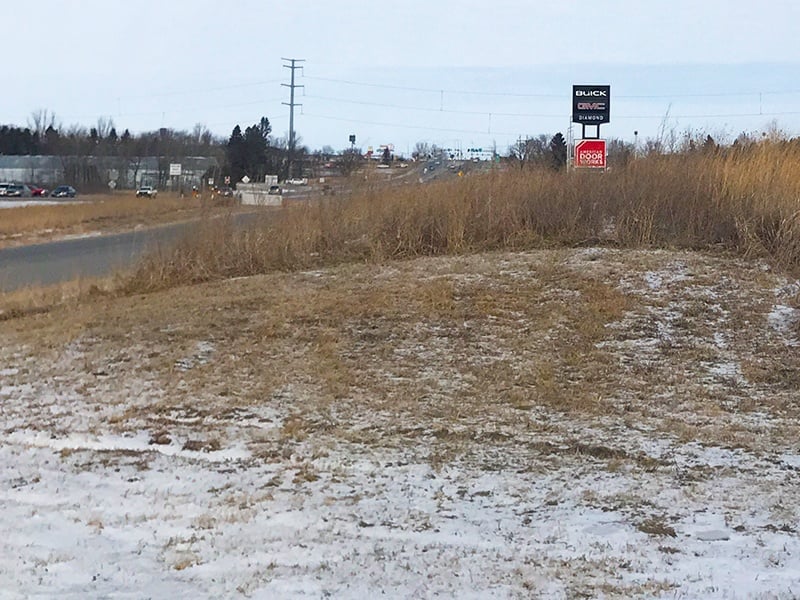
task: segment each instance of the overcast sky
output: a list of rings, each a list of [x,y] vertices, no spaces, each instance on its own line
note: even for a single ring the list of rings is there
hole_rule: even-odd
[[[796,0],[548,0],[424,1],[292,0],[3,0],[0,5],[5,50],[1,124],[27,125],[36,109],[54,112],[62,125],[94,125],[99,118],[112,118],[118,129],[138,132],[160,128],[192,129],[198,122],[226,138],[235,124],[248,125],[267,115],[277,136],[287,136],[290,71],[284,58],[303,59],[296,74],[295,132],[309,148],[345,148],[352,133],[361,147],[391,143],[402,153],[421,140],[442,145],[495,146],[502,151],[519,136],[568,130],[571,84],[611,84],[612,93],[611,123],[602,128],[603,137],[644,138],[665,131],[702,130],[720,136],[762,130],[774,123],[791,135],[800,135],[800,3]]]

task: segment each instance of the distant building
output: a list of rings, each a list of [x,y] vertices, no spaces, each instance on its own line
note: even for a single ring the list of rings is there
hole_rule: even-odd
[[[201,184],[202,176],[219,168],[218,161],[213,157],[184,157],[180,158],[150,157],[127,157],[111,156],[107,157],[83,156],[20,156],[0,155],[0,182],[10,182],[33,183],[49,187],[66,184],[84,187],[88,186],[102,189],[114,180],[118,189],[132,189],[146,183],[162,189],[174,183],[186,187]],[[170,178],[169,173],[169,163],[180,163],[182,167],[180,178]]]
[[[63,177],[64,169],[60,157],[54,156],[14,156],[0,155],[0,181],[44,184],[52,187],[64,181]]]

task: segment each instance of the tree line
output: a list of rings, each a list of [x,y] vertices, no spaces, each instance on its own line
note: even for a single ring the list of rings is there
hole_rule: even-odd
[[[267,116],[243,130],[237,123],[228,139],[216,135],[199,123],[191,132],[166,128],[134,134],[127,128],[120,133],[112,119],[101,118],[93,127],[74,126],[64,127],[57,123],[55,116],[45,111],[36,111],[27,126],[0,125],[0,155],[25,156],[61,156],[66,182],[91,187],[105,185],[98,173],[96,163],[130,172],[133,184],[137,181],[138,171],[145,157],[157,157],[159,164],[158,186],[166,185],[169,162],[181,162],[183,157],[198,156],[214,158],[219,166],[203,177],[239,182],[245,175],[252,181],[263,181],[266,174],[273,174],[284,178],[299,175],[308,153],[306,147],[296,146],[293,172],[289,173],[286,140],[272,137],[272,128]]]

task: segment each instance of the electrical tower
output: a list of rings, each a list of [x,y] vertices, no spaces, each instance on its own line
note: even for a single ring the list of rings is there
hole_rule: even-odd
[[[295,88],[304,86],[295,84],[295,70],[303,68],[295,63],[303,63],[305,59],[282,58],[282,60],[291,63],[282,65],[291,70],[291,77],[290,84],[281,84],[282,86],[290,88],[290,103],[281,103],[290,107],[289,130],[289,135],[287,159],[287,171],[285,179],[292,178],[292,164],[295,147],[294,116],[294,106],[302,106],[302,104],[296,104],[294,100],[295,96]]]

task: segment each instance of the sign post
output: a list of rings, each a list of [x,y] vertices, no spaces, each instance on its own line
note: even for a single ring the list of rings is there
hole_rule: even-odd
[[[182,173],[182,167],[181,163],[169,163],[169,174],[172,181],[172,187],[173,191],[177,188],[176,183],[180,177]]]
[[[606,142],[600,138],[600,125],[610,122],[610,85],[573,85],[572,96],[572,122],[580,124],[582,129],[581,138],[575,145],[574,162],[574,167],[600,168],[606,169]],[[594,127],[594,135],[587,135],[587,127]]]

